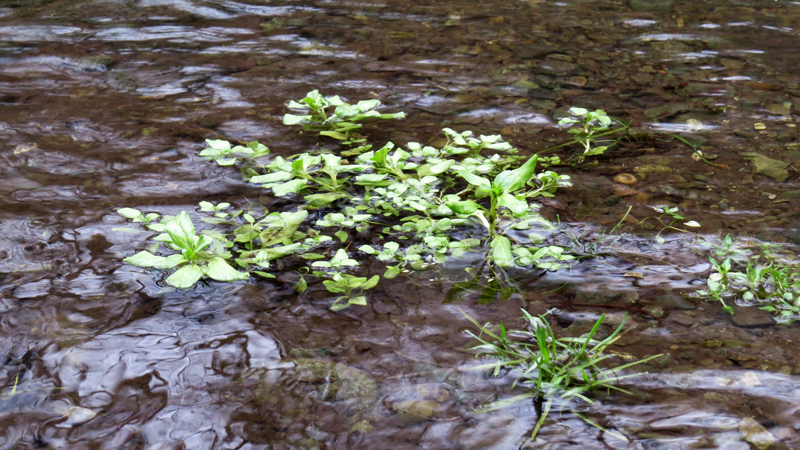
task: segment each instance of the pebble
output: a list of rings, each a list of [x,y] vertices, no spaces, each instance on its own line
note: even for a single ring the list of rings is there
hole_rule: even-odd
[[[627,173],[620,173],[613,177],[613,181],[621,184],[630,185],[635,184],[638,180],[634,175]]]

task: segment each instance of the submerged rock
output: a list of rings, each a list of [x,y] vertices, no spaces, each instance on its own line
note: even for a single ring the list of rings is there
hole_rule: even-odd
[[[696,310],[696,305],[692,301],[682,296],[678,295],[664,295],[657,298],[656,301],[660,306],[665,307],[670,309],[683,310]]]
[[[748,442],[760,450],[764,450],[768,448],[777,441],[775,437],[760,424],[750,417],[743,419],[739,426],[739,431],[742,435],[744,440]]]
[[[753,166],[753,173],[767,176],[777,181],[782,182],[786,180],[789,175],[786,169],[789,165],[789,164],[782,161],[769,158],[756,152],[747,152],[740,154]]]
[[[671,12],[674,4],[674,0],[630,0],[629,5],[632,10],[636,12]]]
[[[733,306],[734,311],[734,315],[728,315],[729,319],[733,325],[743,328],[759,328],[774,325],[774,321],[769,313],[753,307],[745,307]]]

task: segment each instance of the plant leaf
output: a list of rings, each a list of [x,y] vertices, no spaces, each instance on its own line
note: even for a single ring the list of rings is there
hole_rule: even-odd
[[[232,267],[223,259],[219,257],[215,257],[210,260],[207,266],[203,270],[208,277],[218,281],[230,281],[243,280],[248,278],[247,274],[236,270]]]
[[[514,266],[514,258],[511,249],[511,243],[509,239],[504,236],[497,235],[491,240],[490,246],[493,250],[492,257],[496,264],[502,267],[510,267]]]
[[[475,212],[482,207],[474,201],[468,200],[463,201],[447,202],[447,207],[457,214],[469,215]]]
[[[470,172],[464,170],[460,170],[455,172],[462,177],[470,184],[478,188],[486,191],[491,190],[492,186],[489,180],[485,178],[476,175]]]
[[[194,264],[193,264],[182,267],[166,279],[167,283],[177,288],[185,289],[191,287],[203,276],[203,272],[201,268]]]

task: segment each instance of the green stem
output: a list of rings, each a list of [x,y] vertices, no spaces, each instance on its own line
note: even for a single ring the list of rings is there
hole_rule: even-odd
[[[577,139],[573,140],[553,147],[551,147],[534,153],[536,154],[540,154],[578,143],[581,143],[581,140]],[[627,125],[623,127],[619,128],[595,135],[592,137],[596,139],[596,138],[616,133],[625,130],[629,128]]]
[[[534,429],[531,435],[531,440],[533,441],[537,435],[539,430],[540,429],[550,410],[552,402],[552,400],[546,401],[544,409],[536,424]]]

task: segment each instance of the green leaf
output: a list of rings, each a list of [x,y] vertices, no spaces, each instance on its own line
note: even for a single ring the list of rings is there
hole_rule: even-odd
[[[342,198],[346,197],[346,194],[341,192],[334,193],[314,194],[304,196],[304,200],[306,201],[308,206],[314,208],[321,208],[327,206],[336,201]]]
[[[339,283],[335,281],[329,280],[324,280],[323,284],[329,292],[334,293],[343,293],[347,292],[347,288]]]
[[[117,210],[117,213],[126,218],[131,220],[144,217],[143,216],[142,212],[136,209],[130,208],[121,208]]]
[[[169,235],[173,244],[183,249],[192,249],[196,235],[195,228],[187,212],[182,210],[175,218],[166,224],[166,231]]]
[[[331,137],[338,140],[345,140],[348,138],[347,135],[334,131],[322,131],[318,134],[325,136]]]
[[[172,268],[184,261],[182,255],[172,255],[169,257],[163,257],[155,255],[147,251],[142,251],[123,260],[125,262],[132,265],[145,268],[152,267],[166,269]]]
[[[324,259],[325,257],[324,255],[316,253],[310,252],[309,253],[305,253],[299,256],[307,260],[311,260]]]
[[[342,230],[338,230],[334,235],[343,243],[346,242],[349,237],[349,235],[346,231]]]
[[[372,247],[368,245],[363,245],[357,248],[359,250],[370,255],[375,255],[379,253],[379,252]]]
[[[193,286],[203,275],[202,269],[196,265],[192,264],[182,267],[166,279],[167,283],[177,288],[185,289]]]
[[[273,183],[290,180],[292,176],[290,172],[281,171],[268,174],[255,176],[250,178],[249,182],[261,184],[262,183]]]
[[[509,239],[504,236],[496,235],[489,244],[493,251],[492,256],[493,260],[501,267],[514,267],[514,258],[511,249],[511,243]]]
[[[299,280],[295,283],[294,288],[296,291],[301,293],[306,291],[307,290],[308,285],[304,277],[301,276]]]
[[[397,266],[387,266],[387,270],[384,274],[384,278],[388,279],[392,279],[396,277],[401,273],[401,269],[400,265],[395,265]]]
[[[310,115],[303,115],[285,114],[283,120],[283,125],[295,125],[300,124],[311,119],[313,117]]]
[[[534,173],[538,159],[538,155],[532,155],[523,165],[512,171],[505,171],[500,173],[494,180],[492,188],[499,194],[512,192],[517,190],[523,188],[532,177]]]
[[[379,275],[375,275],[361,285],[361,290],[366,290],[374,288],[380,280],[380,276]]]
[[[236,270],[232,267],[223,259],[219,257],[215,257],[210,260],[208,264],[204,269],[205,274],[212,279],[219,281],[230,281],[243,280],[249,277],[247,274]]]
[[[302,179],[296,179],[282,184],[275,184],[270,186],[276,196],[284,196],[290,193],[297,193],[301,190],[306,186],[306,180]]]
[[[265,278],[275,278],[277,277],[273,274],[261,271],[254,271],[251,273],[253,273]]]
[[[518,199],[509,193],[506,193],[499,197],[499,205],[510,209],[515,217],[520,217],[526,214],[530,210],[530,205],[526,201]]]
[[[480,177],[468,171],[460,170],[455,172],[462,177],[470,184],[482,190],[488,191],[492,189],[492,185],[488,179]]]
[[[482,207],[474,201],[468,200],[463,201],[447,202],[447,207],[457,214],[469,215],[472,214]]]

